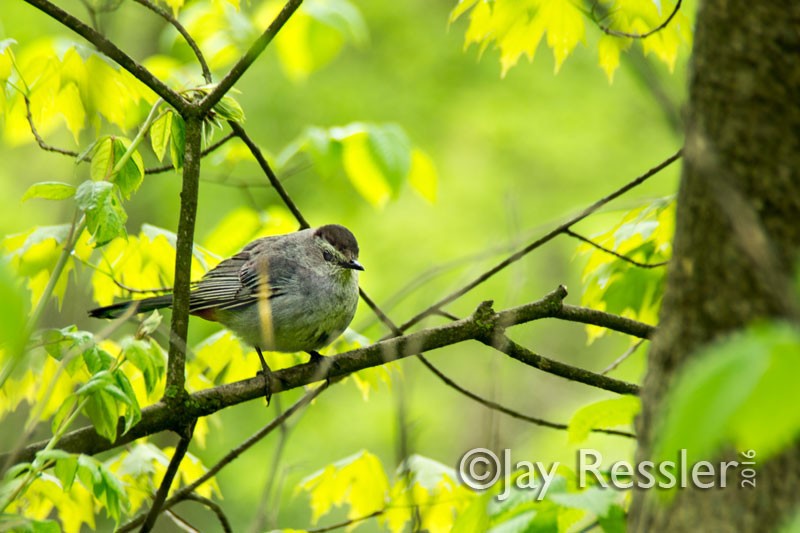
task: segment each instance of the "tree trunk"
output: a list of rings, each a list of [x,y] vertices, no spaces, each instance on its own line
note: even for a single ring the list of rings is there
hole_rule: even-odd
[[[698,11],[690,89],[684,167],[679,193],[673,259],[670,266],[658,333],[653,343],[642,396],[643,410],[637,423],[640,437],[638,460],[649,458],[658,428],[658,414],[666,392],[680,367],[703,345],[760,317],[784,317],[797,321],[796,297],[791,287],[800,248],[800,1],[704,0]],[[733,483],[719,490],[679,489],[670,505],[657,502],[654,491],[635,492],[629,519],[629,531],[644,532],[771,532],[792,514],[800,501],[800,442],[770,460],[758,462],[756,489],[744,489]]]

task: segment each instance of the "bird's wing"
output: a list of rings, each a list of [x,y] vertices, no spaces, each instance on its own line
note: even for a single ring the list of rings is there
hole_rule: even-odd
[[[270,273],[276,270],[270,266],[270,256],[268,252],[271,242],[266,238],[252,242],[236,255],[221,262],[198,282],[190,297],[190,311],[194,312],[212,308],[231,309],[254,302],[261,294],[264,280],[268,281],[269,292],[265,294],[270,298],[276,298],[284,293],[284,280],[277,279]]]

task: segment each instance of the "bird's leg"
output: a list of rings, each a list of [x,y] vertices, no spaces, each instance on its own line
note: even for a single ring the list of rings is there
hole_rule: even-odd
[[[306,351],[310,357],[309,358],[309,363],[320,363],[324,360],[324,356],[323,356],[318,352],[314,350],[313,350]]]
[[[272,393],[271,390],[270,381],[272,373],[270,368],[265,359],[260,348],[256,346],[255,349],[259,357],[261,364],[262,370],[257,373],[264,375],[265,398],[267,405],[269,405]]]
[[[330,378],[327,374],[330,368],[331,364],[331,360],[327,359],[318,352],[314,350],[310,350],[306,352],[309,354],[309,364],[318,364],[320,369],[320,373],[324,373],[326,376],[325,380],[328,385],[332,384]]]

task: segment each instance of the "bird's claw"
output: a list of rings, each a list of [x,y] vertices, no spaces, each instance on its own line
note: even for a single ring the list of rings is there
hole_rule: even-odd
[[[259,357],[261,363],[262,369],[256,373],[264,377],[264,396],[266,401],[266,405],[269,406],[272,394],[271,379],[272,373],[260,349],[261,348],[256,347],[256,351]]]

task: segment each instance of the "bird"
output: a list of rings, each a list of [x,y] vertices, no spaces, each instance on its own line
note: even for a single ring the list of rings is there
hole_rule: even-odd
[[[321,360],[318,350],[328,345],[341,335],[353,319],[358,303],[358,272],[365,269],[358,260],[359,248],[355,235],[345,227],[335,223],[313,228],[309,228],[286,234],[264,237],[247,244],[240,252],[220,262],[192,286],[189,297],[189,313],[207,320],[219,322],[256,350],[265,376],[266,398],[269,403],[269,369],[261,350],[285,352],[307,352],[312,362]],[[118,318],[134,307],[136,314],[173,306],[173,294],[166,294],[148,298],[125,301],[89,310],[89,316],[97,318]]]

